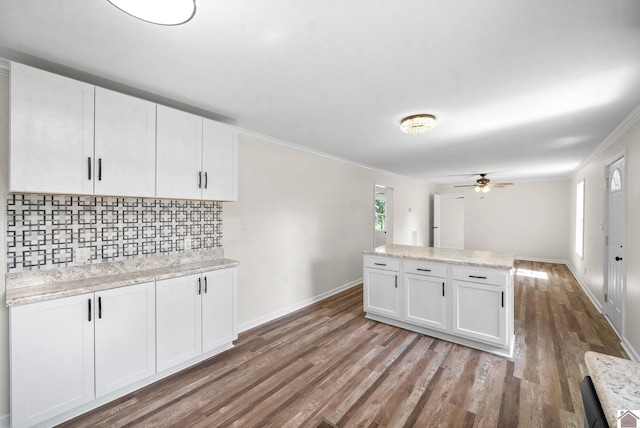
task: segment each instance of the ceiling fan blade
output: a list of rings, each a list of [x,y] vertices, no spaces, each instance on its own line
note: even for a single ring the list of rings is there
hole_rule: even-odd
[[[510,185],[513,185],[513,183],[488,183],[489,186],[496,187],[498,186],[503,187]]]
[[[452,187],[476,187],[477,185],[475,184],[473,185],[456,185]]]

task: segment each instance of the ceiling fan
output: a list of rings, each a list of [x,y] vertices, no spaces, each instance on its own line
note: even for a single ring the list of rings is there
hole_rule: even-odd
[[[509,185],[513,185],[513,183],[491,183],[489,178],[486,177],[488,173],[480,173],[480,178],[476,180],[476,184],[468,185],[458,185],[453,187],[474,187],[476,192],[481,192],[486,193],[492,188],[502,188]]]

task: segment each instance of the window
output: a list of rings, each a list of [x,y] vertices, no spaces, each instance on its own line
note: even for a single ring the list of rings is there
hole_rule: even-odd
[[[622,183],[620,169],[616,167],[612,174],[611,179],[610,192],[614,192],[622,190]]]
[[[584,179],[578,183],[576,189],[576,223],[575,246],[575,251],[577,255],[582,259],[584,255],[584,183],[585,185]]]
[[[386,199],[375,199],[375,230],[386,230]]]

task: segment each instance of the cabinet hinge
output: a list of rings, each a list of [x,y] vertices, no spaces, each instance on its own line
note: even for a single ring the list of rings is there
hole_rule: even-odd
[[[606,178],[605,181],[605,189],[608,189],[609,187],[609,178]]]
[[[608,245],[608,236],[606,236],[605,239],[605,245]]]
[[[606,303],[608,300],[608,295],[606,292],[604,295],[604,302]]]

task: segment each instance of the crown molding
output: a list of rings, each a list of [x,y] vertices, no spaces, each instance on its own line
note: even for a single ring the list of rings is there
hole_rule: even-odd
[[[571,174],[579,170],[602,153],[615,142],[630,128],[637,122],[640,120],[640,104],[634,108],[622,121],[595,149],[577,168],[575,168]]]
[[[238,134],[250,138],[258,139],[272,144],[301,152],[318,157],[371,171],[412,181],[430,186],[434,185],[411,177],[409,177],[356,162],[337,156],[296,144],[244,128],[238,127]]]

